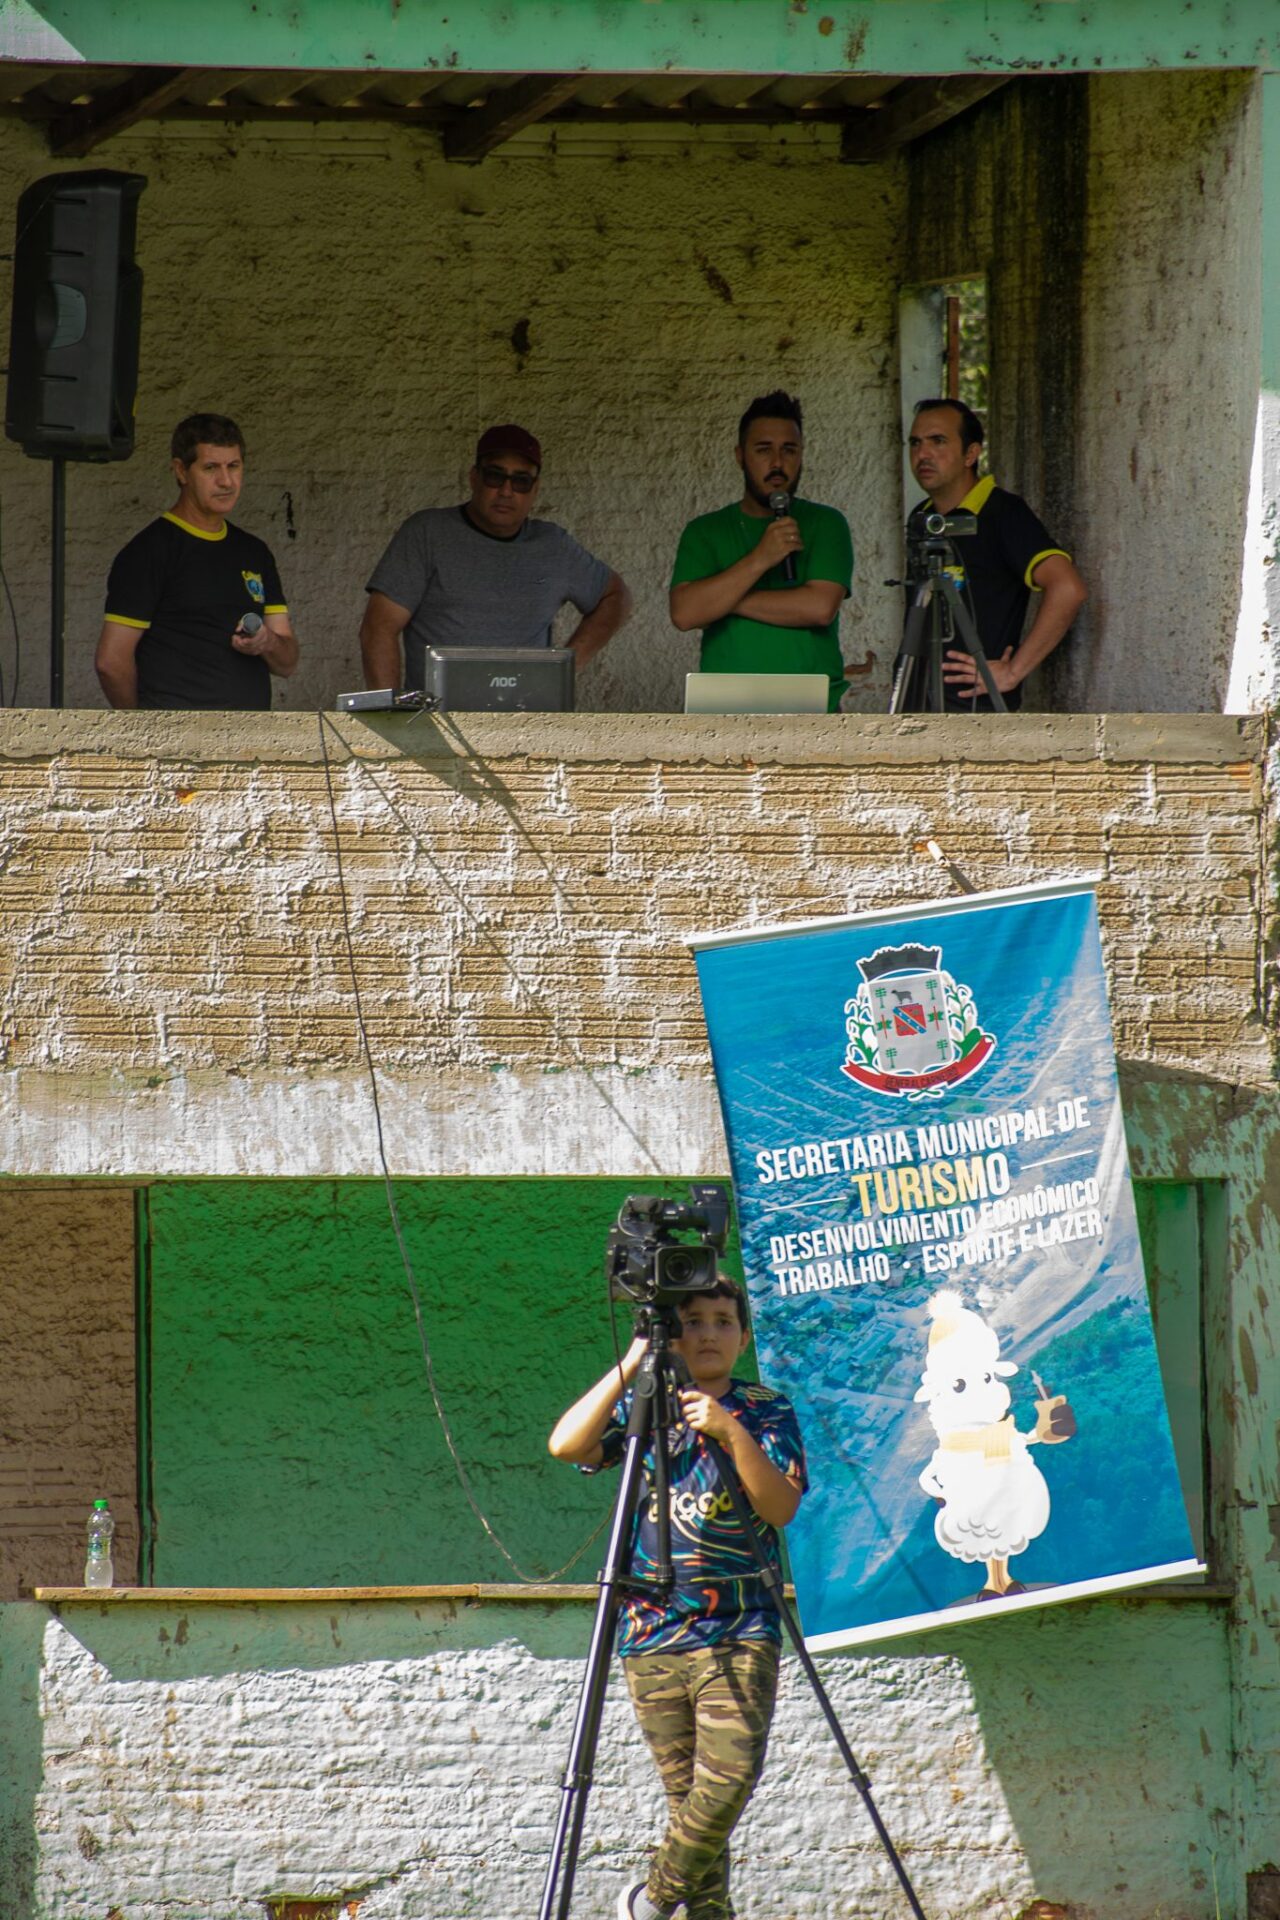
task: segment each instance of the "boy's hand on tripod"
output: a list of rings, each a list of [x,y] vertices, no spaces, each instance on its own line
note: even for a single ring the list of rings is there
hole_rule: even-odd
[[[647,1339],[642,1334],[636,1334],[622,1359],[621,1365],[625,1378],[629,1381],[634,1377],[648,1349]]]
[[[786,1526],[794,1516],[801,1497],[801,1486],[771,1462],[744,1424],[719,1402],[695,1388],[680,1390],[681,1409],[688,1427],[720,1443],[730,1456],[748,1502],[760,1519],[773,1526]]]
[[[715,1399],[696,1388],[688,1387],[680,1390],[679,1397],[683,1418],[690,1429],[729,1445],[740,1428],[734,1416]]]

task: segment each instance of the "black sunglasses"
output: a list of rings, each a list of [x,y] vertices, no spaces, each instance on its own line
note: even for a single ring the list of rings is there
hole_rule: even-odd
[[[479,470],[483,485],[494,490],[501,490],[505,484],[509,484],[514,492],[524,494],[531,492],[537,481],[539,475],[525,471],[511,472],[499,466],[486,464],[480,466]]]

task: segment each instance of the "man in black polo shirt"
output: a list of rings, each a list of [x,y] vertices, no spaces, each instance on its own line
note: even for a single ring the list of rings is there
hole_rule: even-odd
[[[299,654],[274,559],[266,544],[228,521],[243,480],[244,442],[235,421],[212,414],[196,414],[182,421],[171,436],[172,468],[180,490],[175,506],[142,529],[118,554],[109,573],[105,618],[94,661],[100,683],[113,708],[265,710],[271,705],[271,675],[288,676],[295,668]],[[244,619],[256,614],[256,631],[245,631]]]
[[[955,399],[929,399],[917,405],[908,441],[912,473],[928,496],[908,516],[908,535],[922,533],[926,514],[973,514],[975,534],[955,540],[956,576],[969,606],[995,684],[1011,711],[1021,705],[1021,684],[1061,641],[1086,597],[1085,585],[1070,558],[1023,499],[998,487],[991,476],[976,477],[985,434],[980,418],[965,404]],[[964,648],[950,648],[942,656],[946,710],[992,712],[977,666]],[[1042,595],[1034,618],[1024,638],[1023,629],[1032,590]]]

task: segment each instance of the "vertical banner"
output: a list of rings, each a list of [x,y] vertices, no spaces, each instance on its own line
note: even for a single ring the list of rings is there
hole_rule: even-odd
[[[794,1400],[805,1434],[812,1487],[787,1535],[801,1618],[811,1648],[849,1645],[1198,1571],[1170,1436],[1139,1245],[1092,887],[1076,882],[943,901],[926,907],[694,939],[694,949],[730,1152],[762,1377]]]

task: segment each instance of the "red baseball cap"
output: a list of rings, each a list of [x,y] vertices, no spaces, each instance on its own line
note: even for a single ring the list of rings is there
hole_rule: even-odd
[[[476,463],[488,457],[504,453],[515,454],[540,471],[542,460],[542,452],[538,440],[525,429],[514,423],[489,427],[480,437],[476,449]]]

